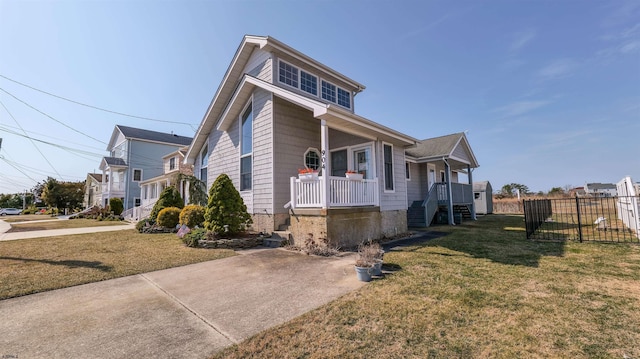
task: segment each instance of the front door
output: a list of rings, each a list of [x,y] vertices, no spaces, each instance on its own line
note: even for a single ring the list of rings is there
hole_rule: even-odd
[[[433,185],[436,181],[436,172],[435,165],[433,164],[428,164],[428,190],[430,190]]]

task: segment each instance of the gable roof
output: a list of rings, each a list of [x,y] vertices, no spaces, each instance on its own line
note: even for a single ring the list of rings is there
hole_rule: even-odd
[[[99,169],[103,170],[108,167],[127,167],[127,165],[125,161],[121,158],[111,157],[103,157]]]
[[[108,151],[116,145],[115,142],[118,137],[118,132],[128,139],[132,139],[149,142],[161,143],[165,144],[185,146],[191,144],[192,138],[175,134],[130,127],[121,125],[116,125],[107,148]]]
[[[88,173],[87,177],[92,179],[100,183],[102,182],[102,174],[100,173]]]
[[[593,191],[598,190],[613,190],[617,188],[615,184],[609,183],[588,183],[584,186],[589,190]]]
[[[445,159],[452,159],[459,163],[459,166],[468,165],[472,168],[478,167],[479,165],[471,148],[464,132],[461,132],[428,139],[421,141],[413,148],[407,148],[406,154],[414,158],[419,162],[430,162]],[[462,158],[456,155],[457,150],[464,150],[467,158]]]
[[[355,93],[361,92],[365,86],[349,78],[292,48],[270,36],[261,36],[245,35],[234,56],[198,128],[185,158],[186,162],[193,162],[204,144],[209,134],[215,129],[224,128],[224,119],[220,119],[231,111],[229,109],[234,103],[237,98],[246,94],[246,90],[250,90],[255,86],[266,88],[270,91],[280,88],[286,95],[288,101],[294,94],[299,102],[307,104],[308,109],[310,103],[314,103],[313,107],[329,109],[335,107],[296,94],[248,75],[243,75],[243,71],[255,48],[259,48],[264,50],[281,52],[298,59],[323,72],[328,73],[356,89]],[[361,117],[351,114],[353,118],[365,119]],[[402,135],[407,138],[415,143],[415,139]]]

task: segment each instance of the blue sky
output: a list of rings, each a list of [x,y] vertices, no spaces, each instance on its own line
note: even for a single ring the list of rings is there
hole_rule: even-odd
[[[0,107],[0,193],[22,192],[49,176],[64,180],[82,180],[98,167],[115,124],[119,124],[193,136],[244,34],[270,35],[367,86],[355,99],[356,113],[420,139],[465,131],[481,167],[474,172],[474,180],[490,180],[495,190],[511,182],[525,184],[533,191],[547,191],[553,187],[579,186],[587,182],[615,182],[628,175],[640,182],[640,1],[479,1],[200,1],[26,1],[0,0]],[[7,78],[72,100],[126,114],[155,119],[162,122],[123,116],[80,106],[24,87]],[[51,144],[33,141],[18,135],[23,133]]]

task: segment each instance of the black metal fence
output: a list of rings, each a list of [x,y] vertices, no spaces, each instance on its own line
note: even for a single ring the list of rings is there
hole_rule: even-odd
[[[523,201],[527,238],[539,240],[567,240],[590,241],[640,243],[640,222],[638,218],[640,211],[640,197],[618,197],[588,198],[577,197],[573,198],[528,200]]]

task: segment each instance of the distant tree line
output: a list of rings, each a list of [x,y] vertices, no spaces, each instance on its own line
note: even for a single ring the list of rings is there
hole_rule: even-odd
[[[551,188],[548,192],[540,191],[536,193],[530,191],[526,185],[522,184],[515,183],[505,184],[498,192],[494,194],[495,198],[501,199],[502,198],[512,198],[517,197],[518,191],[521,196],[537,196],[544,197],[542,196],[555,197],[562,197],[569,196],[571,192],[572,186],[570,185],[566,185],[563,187],[555,187]]]

